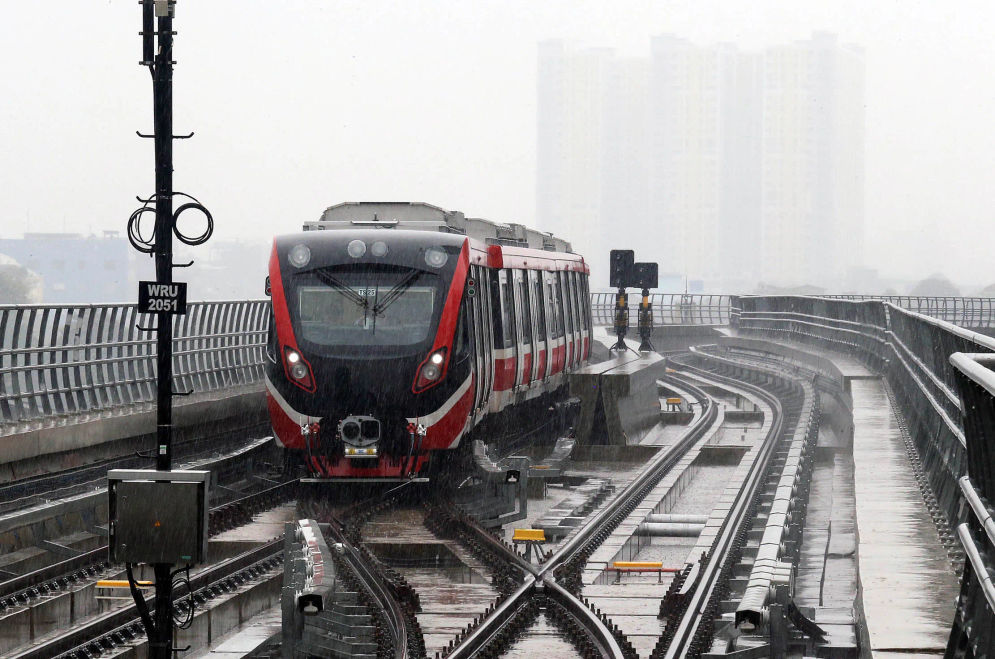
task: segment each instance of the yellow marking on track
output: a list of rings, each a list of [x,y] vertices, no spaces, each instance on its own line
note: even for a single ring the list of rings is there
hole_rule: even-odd
[[[541,529],[515,529],[513,537],[513,541],[524,542],[546,542],[544,531]]]

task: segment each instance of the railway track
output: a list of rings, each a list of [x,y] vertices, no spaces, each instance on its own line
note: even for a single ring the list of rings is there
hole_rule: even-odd
[[[96,616],[75,626],[56,637],[8,655],[9,659],[88,659],[126,645],[143,636],[144,632],[136,605],[132,603]],[[190,579],[190,593],[174,599],[174,605],[180,614],[184,614],[196,603],[203,604],[233,590],[250,579],[279,568],[282,564],[283,540],[279,539],[241,553],[235,557],[193,572]],[[150,610],[155,608],[155,596],[150,594],[145,598]]]
[[[617,625],[581,597],[581,574],[591,554],[633,510],[680,459],[716,422],[717,406],[702,384],[748,392],[770,408],[772,419],[760,451],[708,554],[677,576],[664,603],[665,631],[652,655],[655,659],[697,656],[709,650],[720,600],[728,594],[725,584],[756,514],[758,493],[769,475],[779,440],[797,420],[796,402],[787,391],[776,391],[687,362],[680,366],[689,376],[674,375],[672,383],[696,397],[702,411],[677,443],[660,451],[641,472],[581,524],[554,550],[534,564],[472,517],[427,494],[420,500],[426,511],[426,526],[440,537],[454,539],[489,565],[499,597],[451,640],[437,658],[500,657],[543,612],[581,656],[632,659],[638,655]],[[375,500],[365,500],[346,509],[302,508],[302,514],[324,522],[322,528],[338,568],[368,608],[377,628],[377,657],[397,659],[426,657],[424,640],[417,621],[418,595],[398,573],[380,562],[362,542],[362,527],[373,515],[400,505],[397,491]],[[142,633],[133,606],[101,616],[44,651],[33,649],[13,657],[83,656],[81,647],[106,647]],[[231,578],[210,568],[197,576],[197,593],[209,592],[214,581]],[[278,543],[270,543],[271,554],[259,560],[279,560]],[[273,495],[267,491],[255,494],[262,500]],[[225,515],[237,521],[239,514],[230,512]]]
[[[1,582],[0,585],[0,615],[15,614],[19,608],[32,606],[45,600],[61,597],[77,597],[100,578],[110,577],[106,544]],[[31,644],[13,650],[13,656],[40,657],[71,656],[92,657],[144,635],[135,606],[130,604],[106,612],[86,615],[74,622],[73,633],[52,638],[43,634]],[[283,547],[277,543],[268,545],[266,550],[250,550],[229,561],[210,566],[192,575],[191,586],[201,590],[190,597],[186,594],[176,600],[180,611],[187,607],[186,602],[199,600],[204,603],[266,569],[276,569]],[[255,514],[297,497],[298,480],[275,482],[259,477],[253,481],[260,488],[250,493],[228,491],[219,505],[213,506],[209,514],[209,533],[212,537],[250,522]],[[251,459],[268,440],[251,443],[229,454],[204,461],[195,466],[225,473],[237,471],[244,477],[244,467],[234,468],[234,463]],[[106,498],[105,492],[98,491],[87,497]]]
[[[590,555],[645,497],[690,446],[700,439],[715,420],[717,412],[711,398],[699,388],[681,380],[681,387],[692,392],[702,406],[702,413],[693,425],[675,445],[659,453],[645,469],[594,514],[554,552],[538,566],[526,561],[512,548],[465,515],[449,513],[450,517],[491,554],[503,557],[506,564],[521,570],[524,576],[520,587],[499,601],[496,606],[469,629],[459,635],[450,649],[443,655],[449,659],[460,659],[478,656],[498,656],[537,611],[536,601],[547,607],[553,621],[568,637],[583,657],[609,657],[613,659],[630,659],[637,654],[617,626],[578,596],[580,589],[580,572]]]
[[[678,579],[661,608],[667,622],[664,634],[651,655],[653,659],[675,659],[679,657],[695,657],[706,651],[710,638],[710,627],[718,611],[718,596],[721,592],[722,582],[728,580],[732,557],[745,537],[745,526],[752,522],[755,498],[784,425],[784,410],[779,399],[762,388],[683,363],[680,367],[687,372],[705,377],[712,383],[729,386],[748,391],[765,402],[772,411],[772,422],[762,445],[762,452],[751,468],[708,555]]]
[[[41,595],[57,592],[90,576],[107,561],[107,545],[102,545],[26,573],[0,581],[0,613]],[[223,497],[221,503],[211,507],[210,528],[213,535],[246,521],[269,502],[279,503],[294,495],[294,486],[289,482],[273,482],[260,479],[263,486],[259,491],[249,494],[230,493]],[[16,524],[42,523],[66,510],[77,511],[102,506],[106,497],[106,486],[71,498],[65,502],[57,500],[49,501],[50,505],[21,513],[0,520],[0,530],[14,529]],[[220,481],[232,471],[235,463],[242,465],[237,471],[245,471],[244,463],[255,460],[257,456],[273,439],[263,437],[224,455],[203,459],[194,463],[191,467],[218,472]],[[106,473],[102,482],[106,485]]]

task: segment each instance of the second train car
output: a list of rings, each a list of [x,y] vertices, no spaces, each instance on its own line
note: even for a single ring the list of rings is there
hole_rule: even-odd
[[[534,408],[562,393],[566,374],[587,361],[592,344],[587,264],[564,240],[514,224],[499,224],[421,203],[360,203],[333,205],[301,232],[274,238],[266,287],[272,302],[266,353],[266,389],[272,425],[279,442],[305,465],[309,475],[320,478],[405,478],[417,475],[464,444],[466,437],[490,415],[511,414],[529,404]]]

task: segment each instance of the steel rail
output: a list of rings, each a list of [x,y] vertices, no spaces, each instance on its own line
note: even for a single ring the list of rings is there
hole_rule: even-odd
[[[53,582],[62,579],[73,580],[74,575],[80,571],[106,561],[108,546],[103,545],[73,557],[13,578],[0,583],[0,600],[15,600],[26,602],[42,592],[36,592]],[[229,510],[251,509],[263,502],[274,500],[274,496],[284,494],[286,490],[292,490],[298,483],[297,479],[283,482],[214,507],[210,512],[212,520]],[[227,460],[242,458],[250,449],[232,455],[224,456],[207,468],[212,469]],[[104,496],[104,491],[94,493],[91,497]]]
[[[701,389],[681,379],[666,375],[663,380],[674,379],[683,387],[690,390],[707,409],[678,443],[658,454],[646,469],[610,500],[608,504],[590,518],[541,566],[535,566],[510,550],[497,538],[486,532],[478,533],[479,539],[508,558],[509,562],[528,572],[525,584],[504,600],[447,655],[447,659],[467,659],[487,645],[539,589],[562,605],[588,633],[603,657],[622,659],[626,656],[611,630],[584,604],[555,580],[554,571],[583,549],[606,524],[624,511],[627,504],[640,501],[683,455],[712,425],[717,415],[717,406],[711,403],[711,397]]]
[[[758,491],[779,439],[782,433],[784,415],[780,401],[767,391],[750,383],[714,373],[682,363],[682,367],[708,380],[717,381],[721,384],[747,390],[765,401],[771,408],[773,417],[771,426],[764,443],[763,453],[757,459],[726,518],[709,555],[709,559],[694,583],[688,603],[665,654],[665,659],[675,659],[686,656],[702,620],[702,614],[715,587],[724,564],[728,559],[735,539],[742,525],[752,521],[745,518],[744,514]]]
[[[332,536],[331,541],[342,545],[346,549],[341,555],[384,613],[394,642],[394,659],[408,659],[408,646],[407,629],[403,608],[376,573],[369,566],[357,549],[349,541],[344,532],[335,523],[327,525],[325,533]]]
[[[133,602],[119,609],[100,614],[89,621],[81,623],[70,629],[64,630],[62,634],[45,642],[8,655],[9,659],[49,659],[87,645],[99,638],[131,625],[139,620],[137,606]],[[284,540],[280,538],[250,550],[193,574],[190,580],[190,592],[195,595],[234,574],[258,564],[278,557],[282,554]],[[151,610],[155,605],[155,596],[151,594],[145,598]]]

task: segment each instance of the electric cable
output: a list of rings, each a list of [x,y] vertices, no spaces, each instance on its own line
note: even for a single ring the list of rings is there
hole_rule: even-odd
[[[206,207],[195,200],[194,201],[183,204],[174,211],[172,218],[172,227],[175,235],[182,243],[192,246],[198,246],[208,241],[213,233],[213,217]],[[206,225],[204,231],[200,236],[192,237],[185,235],[179,230],[178,223],[179,216],[186,210],[199,210],[205,215]]]
[[[180,586],[185,586],[187,591],[186,598],[187,610],[181,614],[179,607],[174,606],[172,614],[174,623],[178,629],[186,629],[190,627],[193,621],[195,610],[195,602],[190,581],[190,566],[188,563],[185,567],[177,569],[171,573],[170,578],[172,581],[172,589],[174,593],[178,590]],[[174,597],[174,604],[182,604],[183,600]],[[185,577],[180,575],[185,572]]]

